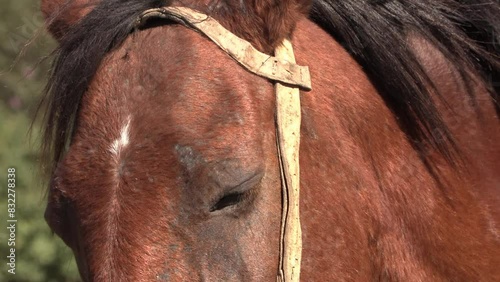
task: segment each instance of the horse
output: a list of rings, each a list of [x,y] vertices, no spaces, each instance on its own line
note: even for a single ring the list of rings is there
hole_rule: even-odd
[[[141,25],[136,24],[146,10],[167,7],[186,7],[207,15],[262,53],[272,56],[285,39],[291,42],[297,64],[309,67],[313,90],[300,89],[302,123],[300,133],[300,213],[302,236],[301,281],[500,281],[500,132],[498,99],[500,75],[498,48],[500,25],[500,3],[492,0],[383,0],[174,1],[156,0],[41,0],[48,28],[59,43],[40,111],[44,119],[43,166],[50,179],[45,217],[50,228],[72,249],[83,281],[273,281],[279,272],[281,221],[283,199],[276,130],[274,81],[248,71],[204,35],[171,19],[152,19]]]

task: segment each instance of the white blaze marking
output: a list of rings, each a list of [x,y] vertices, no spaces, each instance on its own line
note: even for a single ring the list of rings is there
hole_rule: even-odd
[[[124,126],[122,127],[119,138],[116,139],[112,144],[109,150],[113,155],[118,156],[119,156],[121,151],[129,144],[129,130],[131,119],[129,115]]]

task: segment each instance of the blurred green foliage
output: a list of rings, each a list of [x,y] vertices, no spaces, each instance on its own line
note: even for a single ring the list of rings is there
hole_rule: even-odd
[[[37,167],[39,159],[37,148],[39,125],[35,123],[30,137],[29,130],[48,72],[50,60],[42,60],[55,47],[55,43],[43,29],[43,18],[39,10],[39,1],[27,0],[0,0],[0,81],[0,249],[0,281],[80,281],[71,251],[57,236],[53,235],[43,218],[45,206],[45,188]],[[16,168],[16,216],[17,220],[16,241],[16,275],[8,274],[7,258],[9,254],[7,222],[7,170],[10,166]]]

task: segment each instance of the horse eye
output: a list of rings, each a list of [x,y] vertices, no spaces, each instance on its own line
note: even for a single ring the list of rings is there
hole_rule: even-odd
[[[221,210],[237,204],[241,202],[244,198],[244,193],[240,192],[234,192],[228,194],[224,196],[214,205],[210,208],[210,212],[213,212]]]

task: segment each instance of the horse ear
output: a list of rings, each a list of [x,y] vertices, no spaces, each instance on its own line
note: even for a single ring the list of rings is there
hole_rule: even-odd
[[[99,1],[95,0],[41,0],[41,10],[46,20],[47,27],[51,34],[58,40],[63,37],[69,28],[83,18],[95,5]]]

